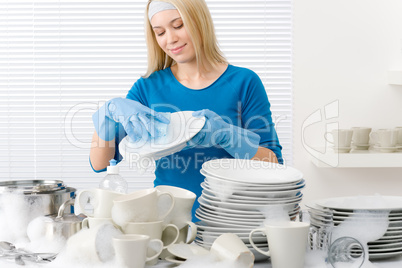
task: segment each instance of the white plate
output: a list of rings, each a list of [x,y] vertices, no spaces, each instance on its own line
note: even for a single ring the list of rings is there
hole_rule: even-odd
[[[252,186],[246,183],[232,182],[219,178],[210,176],[206,176],[204,181],[207,182],[211,189],[228,192],[228,193],[232,193],[236,191],[268,191],[291,190],[302,189],[305,185],[305,180],[303,179],[297,183],[289,185],[283,185],[281,184],[269,186]]]
[[[236,196],[252,197],[267,198],[293,197],[300,193],[301,189],[297,189],[293,190],[287,190],[255,191],[251,191],[234,190],[232,194]],[[208,182],[204,181],[201,185],[204,189],[207,189],[212,192],[215,193],[226,195],[225,191],[219,191],[219,189],[215,189],[211,188]]]
[[[204,222],[210,226],[223,227],[227,227],[242,228],[245,230],[250,230],[258,228],[263,223],[256,223],[242,224],[235,221],[229,220],[225,220],[211,219],[196,212],[195,216],[200,220]]]
[[[233,209],[241,211],[242,214],[244,210],[245,211],[256,211],[263,210],[276,209],[274,210],[281,209],[286,211],[290,211],[293,210],[298,206],[299,202],[279,203],[265,205],[259,204],[248,204],[221,202],[211,200],[207,199],[203,196],[200,196],[198,199],[199,203],[203,202],[205,203],[206,202],[216,207],[226,208]]]
[[[223,220],[234,220],[240,223],[261,223],[266,219],[263,217],[258,218],[242,217],[236,216],[240,214],[218,214],[210,213],[210,211],[205,209],[204,207],[199,207],[196,212],[197,212],[201,215],[206,217],[210,219]]]
[[[201,130],[205,123],[205,117],[197,118],[192,116],[193,111],[184,111],[180,112],[171,113],[170,125],[169,123],[168,127],[166,136],[155,139],[152,139],[147,142],[141,141],[134,143],[129,142],[127,135],[119,144],[119,150],[125,159],[132,161],[138,160],[143,157],[151,158],[156,161],[160,158],[177,152],[184,148],[187,142]]]
[[[396,251],[398,252],[384,253],[369,253],[369,259],[372,260],[382,259],[394,257],[398,256],[402,254],[402,251]]]
[[[278,184],[295,182],[303,178],[303,174],[298,170],[294,168],[269,162],[243,159],[216,159],[203,163],[202,167],[208,174],[231,181],[238,182],[246,182],[252,184]]]
[[[352,216],[356,214],[357,213],[350,211],[333,210],[332,209],[333,215],[342,216]],[[402,217],[402,211],[391,211],[389,214],[389,218],[400,217]],[[363,215],[367,214],[368,215],[373,215],[370,213],[357,212],[360,214],[358,215]]]
[[[372,216],[368,216],[363,218],[364,217],[355,218],[357,222],[358,221],[373,220],[373,221],[377,220],[381,221],[385,220],[385,216],[384,219],[378,218],[376,218],[373,214]],[[333,217],[334,220],[344,220],[349,218],[349,216],[339,216],[335,215]],[[388,217],[388,221],[390,222],[402,220],[402,217],[391,217],[393,218]],[[354,217],[352,216],[350,216],[350,217]]]
[[[296,198],[302,194],[299,190],[295,190],[292,195],[286,194],[288,195],[282,196],[276,196],[272,197],[266,196],[252,196],[240,194],[236,194],[228,195],[224,193],[212,190],[203,182],[202,184],[201,182],[201,186],[204,190],[206,194],[212,195],[222,200],[223,199],[235,199],[239,200],[260,201],[281,200]]]
[[[324,199],[315,201],[315,203],[323,208],[327,208],[339,210],[402,210],[402,196],[351,196],[347,197],[340,197]]]
[[[254,211],[240,210],[220,207],[216,207],[216,206],[210,204],[203,200],[199,200],[200,204],[200,208],[201,207],[213,213],[219,213],[220,215],[224,215],[237,217],[244,218],[255,218],[259,219],[260,218],[264,218],[265,220],[264,212],[262,211],[257,211],[259,210]],[[288,214],[293,214],[293,212],[300,210],[300,206],[296,206],[294,209],[288,210]]]
[[[238,199],[234,198],[226,199],[221,199],[216,197],[212,195],[208,195],[204,191],[202,195],[206,200],[209,200],[219,202],[225,202],[229,204],[252,205],[274,205],[292,203],[296,202],[300,202],[302,199],[302,194],[298,197],[283,199],[266,200],[262,201],[250,200]]]
[[[249,214],[251,213],[240,213],[240,212],[236,210],[224,209],[223,210],[219,208],[214,207],[207,204],[200,204],[199,208],[205,211],[206,211],[210,214],[219,215],[223,217],[239,218],[244,220],[245,219],[265,219],[264,215],[261,213]]]
[[[184,260],[177,258],[174,256],[167,256],[165,259],[166,261],[177,264],[182,264],[187,260]]]
[[[198,246],[194,244],[189,244],[182,243],[178,244],[173,244],[167,247],[167,250],[173,255],[186,260],[191,259],[198,256],[208,255],[209,251],[202,247]]]

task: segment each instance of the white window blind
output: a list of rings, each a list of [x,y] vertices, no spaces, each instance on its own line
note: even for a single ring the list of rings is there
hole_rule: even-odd
[[[99,103],[115,97],[124,97],[135,81],[145,73],[147,61],[143,25],[143,16],[147,0],[113,1],[81,1],[75,0],[39,1],[1,0],[0,5],[0,180],[19,179],[61,179],[68,185],[78,188],[95,187],[105,174],[92,172],[88,160],[93,128],[91,117]],[[235,0],[206,0],[214,20],[217,35],[222,49],[231,64],[246,67],[255,71],[263,81],[272,106],[273,117],[282,146],[285,162],[292,164],[292,5],[291,0],[257,0],[253,1]],[[151,187],[154,176],[152,170],[141,176],[129,169],[127,163],[121,162],[121,173],[129,182],[131,188]]]

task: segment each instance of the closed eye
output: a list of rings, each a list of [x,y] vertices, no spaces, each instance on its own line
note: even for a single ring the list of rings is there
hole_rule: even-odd
[[[175,29],[179,29],[183,27],[183,24],[179,25],[181,26],[174,27]]]

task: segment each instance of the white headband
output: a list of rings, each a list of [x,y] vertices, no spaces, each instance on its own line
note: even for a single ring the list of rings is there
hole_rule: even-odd
[[[149,6],[148,13],[148,17],[150,22],[152,18],[156,13],[166,10],[176,10],[177,8],[173,5],[169,3],[160,1],[152,1]]]

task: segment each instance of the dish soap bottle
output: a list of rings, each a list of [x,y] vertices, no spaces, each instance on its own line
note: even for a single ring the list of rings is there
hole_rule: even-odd
[[[116,166],[117,162],[114,158],[109,161],[110,165],[107,168],[107,174],[101,181],[99,185],[99,188],[108,190],[120,193],[127,193],[128,187],[126,180],[119,175],[119,168],[120,167]]]

